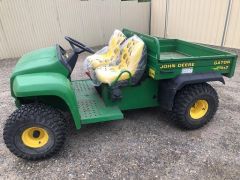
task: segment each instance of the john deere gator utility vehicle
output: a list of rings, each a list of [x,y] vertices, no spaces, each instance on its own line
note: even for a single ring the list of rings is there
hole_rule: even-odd
[[[11,94],[15,101],[17,109],[6,121],[3,134],[6,145],[12,153],[19,157],[29,160],[35,160],[47,158],[59,151],[65,141],[67,122],[64,117],[64,112],[70,112],[76,129],[80,129],[82,125],[92,123],[124,119],[123,111],[151,107],[158,107],[170,111],[175,121],[182,127],[188,129],[196,129],[201,127],[211,120],[216,112],[219,103],[217,93],[208,82],[217,81],[224,83],[224,77],[233,77],[237,58],[235,54],[176,39],[164,39],[139,33],[124,29],[113,36],[105,49],[90,56],[85,60],[86,70],[92,79],[71,81],[71,74],[75,66],[79,54],[84,52],[95,53],[92,49],[83,44],[69,37],[64,38],[71,44],[72,51],[68,52],[59,45],[34,51],[22,56],[13,71],[10,79]],[[99,82],[97,87],[95,81]]]

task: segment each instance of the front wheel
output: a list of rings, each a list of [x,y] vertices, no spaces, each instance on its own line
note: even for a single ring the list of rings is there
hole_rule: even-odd
[[[181,89],[177,94],[175,98],[173,109],[173,116],[172,116],[177,123],[182,127],[186,129],[196,129],[202,127],[212,119],[217,110],[219,101],[218,100],[218,96],[216,92],[213,87],[206,83],[200,83],[202,84],[198,84],[188,85]]]
[[[55,109],[51,107],[41,104],[30,104],[26,105],[23,105],[12,114],[7,121],[5,125],[3,135],[5,143],[9,150],[15,155],[24,159],[31,160],[37,160],[46,158],[51,156],[58,152],[62,146],[65,140],[66,130],[66,125],[65,120],[61,113]]]

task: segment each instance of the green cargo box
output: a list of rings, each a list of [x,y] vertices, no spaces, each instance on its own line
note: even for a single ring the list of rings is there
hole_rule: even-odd
[[[126,36],[129,37],[135,34],[137,35],[144,41],[148,48],[148,58],[147,71],[150,77],[156,80],[175,78],[181,74],[196,73],[217,72],[227,77],[232,77],[236,66],[237,55],[235,54],[212,48],[203,45],[187,42],[182,40],[174,39],[168,39],[160,38],[139,33],[124,29],[123,31]]]

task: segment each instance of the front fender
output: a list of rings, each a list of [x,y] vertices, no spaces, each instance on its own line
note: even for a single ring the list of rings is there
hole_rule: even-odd
[[[37,74],[32,74],[20,75],[15,77],[12,82],[12,90],[13,96],[17,97],[15,98],[22,97],[26,97],[47,96],[56,96],[62,99],[66,104],[69,108],[71,112],[73,118],[77,129],[81,128],[81,120],[75,95],[74,91],[72,88],[71,83],[66,77],[61,74],[55,73],[35,73]]]

